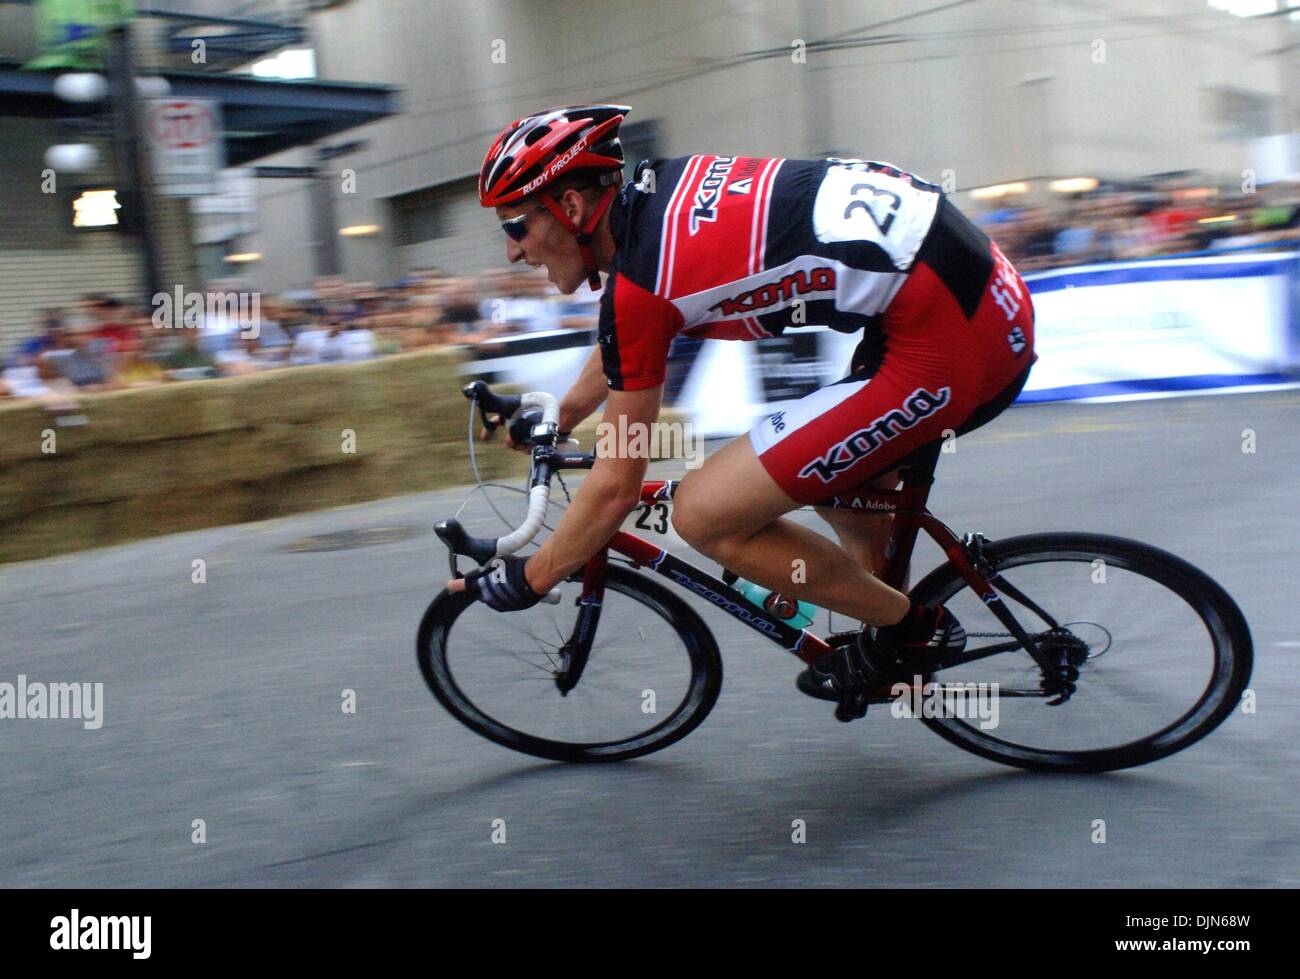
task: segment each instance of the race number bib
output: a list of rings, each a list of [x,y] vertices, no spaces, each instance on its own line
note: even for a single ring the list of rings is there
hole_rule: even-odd
[[[650,542],[663,549],[671,551],[684,549],[686,545],[672,527],[672,500],[657,500],[650,503],[640,502],[625,519],[620,529]]]
[[[829,168],[821,184],[814,204],[813,217],[815,235],[820,242],[866,241],[880,246],[897,270],[906,270],[910,267],[933,221],[940,197],[937,188],[919,181],[914,184],[907,173],[900,176],[868,168],[867,163],[846,161]]]

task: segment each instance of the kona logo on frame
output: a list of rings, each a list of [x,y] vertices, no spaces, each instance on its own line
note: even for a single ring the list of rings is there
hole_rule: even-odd
[[[707,586],[674,569],[668,568],[667,572],[679,583],[759,630],[775,637],[779,637],[779,630],[771,621],[730,600]]]

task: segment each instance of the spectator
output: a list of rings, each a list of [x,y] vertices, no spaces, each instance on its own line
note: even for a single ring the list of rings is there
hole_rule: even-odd
[[[296,366],[322,363],[321,349],[333,326],[323,329],[310,322],[306,322],[299,325],[295,333],[289,357],[290,363]],[[324,313],[319,309],[314,309],[308,313]]]
[[[264,347],[260,337],[243,336],[235,347],[218,353],[216,357],[217,366],[223,376],[235,376],[253,373],[264,369],[286,365],[285,355],[288,348]]]
[[[0,397],[24,398],[44,396],[50,392],[50,388],[41,376],[41,368],[35,357],[31,363],[15,364],[5,368],[0,375]]]
[[[318,348],[317,355],[320,363],[354,362],[369,359],[373,354],[374,333],[351,323],[344,323],[336,320]]]
[[[160,363],[171,380],[192,380],[217,376],[218,372],[214,358],[200,348],[198,331],[175,331],[180,335],[170,350],[161,356]]]
[[[20,345],[17,357],[17,361],[28,364],[34,364],[37,357],[44,353],[64,346],[67,326],[62,311],[51,309],[46,311],[42,319],[41,332],[36,336],[28,339]]]
[[[94,325],[66,331],[61,345],[41,355],[40,359],[50,364],[57,373],[78,389],[89,390],[99,390],[108,382],[110,373],[107,348],[109,341],[97,338]]]
[[[123,302],[115,298],[107,296],[91,296],[89,300],[90,312],[94,322],[94,327],[91,334],[95,339],[104,341],[106,353],[115,354],[135,337],[129,311]]]
[[[73,410],[77,406],[75,401],[76,387],[58,373],[49,354],[41,354],[33,363],[9,367],[0,376],[0,397],[40,399],[49,410],[56,411]]]
[[[147,352],[147,346],[153,334],[151,319],[142,316],[135,323],[130,339],[124,342],[114,358],[111,381],[113,387],[127,388],[152,385],[166,381],[166,375],[162,367],[154,357]]]
[[[537,332],[558,329],[560,325],[559,317],[553,305],[544,298],[547,285],[545,275],[507,269],[496,276],[489,296],[480,305],[480,318],[497,325],[504,325],[509,332]]]

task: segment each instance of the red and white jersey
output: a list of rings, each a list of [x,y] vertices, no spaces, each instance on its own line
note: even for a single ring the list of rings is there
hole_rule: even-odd
[[[617,249],[601,303],[599,337],[608,384],[619,391],[654,387],[664,382],[669,344],[679,332],[693,337],[750,340],[773,336],[790,327],[825,325],[848,333],[875,326],[906,278],[932,231],[949,213],[964,224],[962,234],[980,234],[945,199],[939,187],[886,164],[856,160],[806,160],[713,156],[643,161],[612,207],[610,225]]]

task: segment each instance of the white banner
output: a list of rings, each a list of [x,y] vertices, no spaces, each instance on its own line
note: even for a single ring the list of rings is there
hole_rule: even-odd
[[[1035,307],[1035,347],[1038,357],[1020,402],[1123,396],[1285,381],[1285,372],[1300,369],[1300,253],[1275,251],[1085,266],[1026,275]],[[708,340],[670,364],[669,397],[706,439],[743,434],[761,418],[822,386],[844,377],[861,334],[842,334],[820,326],[789,329],[781,337],[751,342]],[[477,354],[484,359],[466,365],[466,373],[563,395],[590,353],[590,336],[558,331],[512,337]]]
[[[1294,298],[1299,281],[1300,255],[1284,252],[1255,253],[1095,265],[1025,275],[1035,305],[1035,348],[1039,358],[1020,400],[1058,400],[1095,396],[1202,388],[1267,381],[1300,364],[1295,343]]]

